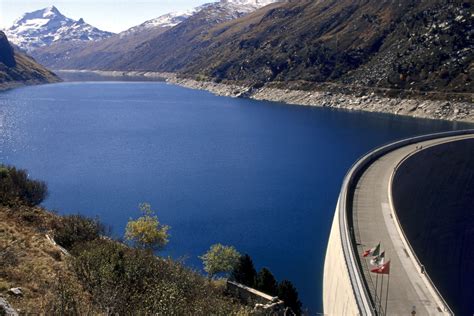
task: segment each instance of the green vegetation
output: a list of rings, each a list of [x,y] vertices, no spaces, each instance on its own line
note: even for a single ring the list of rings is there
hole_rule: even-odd
[[[291,282],[287,280],[282,280],[278,286],[278,297],[285,302],[286,306],[290,307],[297,315],[301,315],[301,307],[302,305],[298,297],[298,293],[296,289]]]
[[[162,249],[168,241],[168,226],[161,224],[148,203],[139,204],[143,216],[129,222],[125,234],[126,239],[133,242],[134,248],[105,236],[105,226],[98,220],[79,215],[58,216],[33,205],[43,200],[47,192],[46,185],[42,182],[28,179],[27,171],[1,165],[0,174],[1,201],[0,209],[0,295],[5,294],[10,287],[21,287],[24,294],[19,297],[9,297],[10,304],[26,313],[42,313],[54,315],[93,315],[100,314],[145,315],[157,313],[167,315],[253,315],[251,307],[244,305],[225,292],[225,282],[213,279],[216,275],[230,273],[235,280],[274,295],[277,282],[269,270],[264,268],[257,276],[251,257],[247,255],[241,256],[234,247],[215,244],[201,257],[208,279],[173,259],[155,256],[152,250]],[[296,290],[287,280],[278,286],[278,295],[289,300],[288,305],[297,311],[300,306]],[[58,244],[69,250],[69,254],[62,253],[45,235],[45,231],[52,235]]]
[[[257,275],[256,271],[254,267],[253,262],[251,258],[247,253],[239,258],[239,260],[232,272],[230,278],[235,281],[244,285],[251,287],[255,287]]]
[[[257,276],[256,284],[256,288],[261,291],[272,296],[277,296],[278,292],[278,284],[275,278],[269,269],[268,269],[264,267],[259,272]]]
[[[94,240],[98,238],[105,233],[105,226],[97,219],[93,219],[77,214],[79,215],[70,215],[62,217],[54,228],[54,233],[53,235],[56,242],[63,247],[70,250],[76,244]]]
[[[9,302],[24,313],[42,313],[54,315],[95,315],[100,314],[145,315],[159,313],[165,315],[251,315],[251,309],[235,301],[224,293],[225,289],[221,282],[210,282],[200,274],[171,259],[161,258],[153,255],[152,249],[161,249],[168,241],[168,226],[161,225],[148,204],[140,204],[143,216],[128,223],[126,235],[137,247],[133,248],[105,236],[105,226],[98,220],[79,215],[57,216],[33,205],[40,203],[46,196],[47,190],[43,182],[28,179],[27,171],[1,165],[0,173],[0,281],[0,295],[4,295],[10,287],[17,286],[22,287],[23,295],[19,297],[8,297]],[[53,235],[57,243],[69,250],[70,255],[63,255],[45,236],[45,230]]]
[[[82,244],[74,248],[73,252],[74,256],[71,262],[74,271],[84,287],[91,294],[94,303],[100,310],[115,313],[128,315],[135,314],[142,315],[153,314],[157,312],[164,315],[231,315],[245,310],[229,298],[223,295],[223,289],[215,286],[197,273],[170,259],[165,259],[154,256],[151,252],[140,249],[132,249],[114,241],[105,240],[97,240]]]
[[[11,166],[0,165],[0,204],[7,206],[11,206],[23,204],[29,206],[35,206],[39,204],[47,197],[48,193],[46,184],[41,181],[28,179],[28,175],[26,171],[27,170],[17,169]]]
[[[239,261],[240,255],[237,251],[233,246],[227,246],[220,244],[213,244],[210,248],[204,255],[200,257],[203,261],[204,269],[208,274],[209,278],[211,278],[217,274],[222,273],[226,274],[231,272],[235,267]]]
[[[257,274],[250,256],[246,254],[240,257],[231,274],[231,279],[237,282],[256,289],[266,294],[273,296],[277,296],[284,301],[286,306],[290,307],[296,315],[302,315],[301,307],[302,305],[298,297],[298,292],[291,282],[287,280],[283,280],[282,282],[278,283],[270,270],[264,267]]]
[[[130,220],[127,225],[126,228],[125,238],[135,244],[137,248],[152,250],[161,250],[168,242],[168,234],[169,226],[160,224],[158,218],[151,209],[150,203],[143,203],[138,206],[143,215],[135,220]]]

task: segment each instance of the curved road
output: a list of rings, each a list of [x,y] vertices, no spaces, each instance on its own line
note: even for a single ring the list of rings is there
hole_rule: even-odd
[[[402,234],[394,213],[391,201],[391,182],[394,171],[399,163],[405,158],[418,151],[441,143],[470,138],[474,138],[472,134],[468,135],[447,137],[424,141],[401,147],[382,156],[370,164],[360,177],[355,187],[352,209],[354,232],[357,244],[357,249],[365,278],[369,287],[372,298],[376,297],[380,304],[380,314],[397,315],[413,315],[413,311],[418,315],[426,315],[430,314],[445,315],[450,314],[448,309],[419,266]],[[362,258],[363,251],[374,246],[380,242],[385,254],[385,259],[391,261],[390,285],[386,311],[385,312],[387,276],[384,277],[384,290],[382,296],[380,292],[382,277],[369,272],[370,266],[367,258]],[[376,282],[378,286],[378,294],[375,293]]]

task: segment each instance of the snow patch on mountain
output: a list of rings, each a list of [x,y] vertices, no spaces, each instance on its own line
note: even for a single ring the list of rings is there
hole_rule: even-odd
[[[61,14],[55,6],[51,6],[46,8],[32,12],[26,13],[14,22],[12,26],[5,31],[10,41],[21,48],[30,52],[37,48],[61,41],[95,41],[110,37],[113,33],[100,30],[85,22],[82,18],[76,21]]]
[[[186,11],[169,13],[147,21],[139,25],[120,33],[121,38],[122,37],[129,35],[133,33],[148,30],[155,28],[169,28],[174,27],[193,15],[205,9],[210,18],[222,17],[223,10],[226,13],[225,20],[228,20],[239,17],[243,15],[254,11],[259,8],[283,0],[220,0],[222,1],[213,2],[204,4]]]
[[[120,37],[123,37],[133,33],[140,32],[156,28],[170,28],[175,26],[179,24],[200,10],[207,5],[203,5],[186,11],[169,13],[150,20],[148,20],[141,24],[133,27],[123,32],[119,33]]]
[[[205,11],[207,21],[212,21],[216,23],[220,23],[231,20],[241,17],[269,4],[284,1],[282,0],[222,0],[213,3],[209,3]]]

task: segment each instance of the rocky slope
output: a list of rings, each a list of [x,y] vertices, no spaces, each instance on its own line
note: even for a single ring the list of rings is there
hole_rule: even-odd
[[[96,41],[110,37],[112,33],[100,30],[86,23],[82,18],[76,21],[61,14],[56,7],[51,6],[46,8],[25,14],[14,22],[12,26],[5,31],[11,42],[18,46],[22,49],[30,53],[37,48],[51,45],[51,44],[60,42],[83,41]]]
[[[473,62],[474,34],[470,3],[463,1],[448,2],[444,1],[415,2],[407,0],[396,1],[375,1],[330,0],[316,1],[293,1],[269,10],[258,19],[248,16],[235,25],[220,25],[214,29],[212,34],[218,34],[202,52],[179,70],[188,74],[198,74],[213,78],[250,82],[289,81],[332,82],[345,84],[428,91],[473,92]]]
[[[170,82],[194,89],[207,90],[217,95],[233,97],[242,97],[260,100],[272,101],[298,105],[327,107],[336,109],[353,110],[384,113],[422,118],[437,119],[474,123],[474,109],[471,101],[440,100],[406,96],[402,98],[384,96],[369,89],[358,89],[357,94],[352,90],[334,88],[327,86],[322,90],[303,90],[296,87],[290,88],[283,88],[279,85],[270,83],[260,87],[231,83],[232,82],[220,83],[182,78],[179,78],[172,74],[161,73],[154,76],[159,77],[165,77]],[[147,74],[150,78],[153,74]]]
[[[0,31],[0,90],[16,86],[28,84],[34,84],[60,81],[60,79],[53,73],[37,63],[33,59],[22,53],[16,51],[13,49],[4,33]]]

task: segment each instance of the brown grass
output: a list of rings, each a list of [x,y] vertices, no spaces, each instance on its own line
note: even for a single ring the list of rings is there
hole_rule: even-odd
[[[75,295],[85,302],[89,301],[87,295],[82,289],[78,282],[68,268],[67,261],[64,254],[46,238],[46,234],[56,223],[58,216],[38,208],[21,207],[15,210],[0,206],[0,263],[0,296],[5,297],[20,313],[46,313],[60,296],[58,289],[58,283],[67,284],[69,288],[75,290]],[[15,297],[7,293],[11,287],[20,287],[23,293],[23,297]]]

